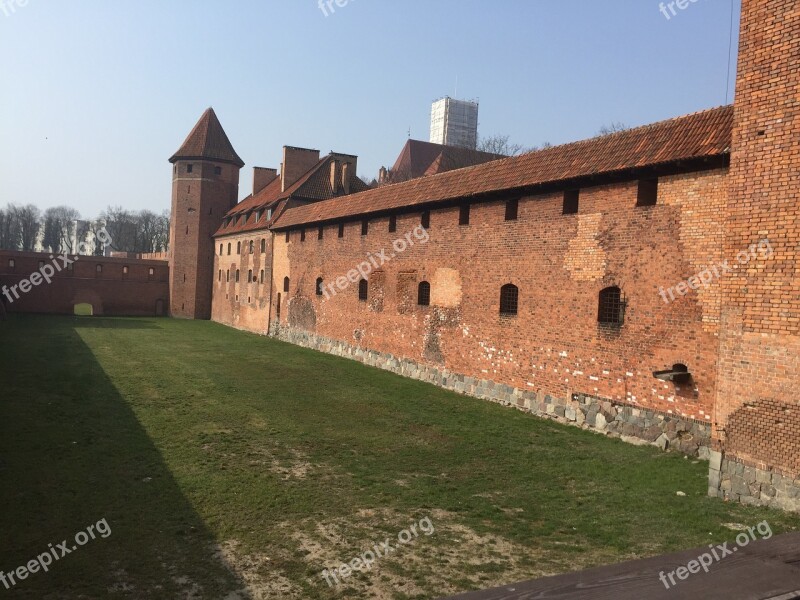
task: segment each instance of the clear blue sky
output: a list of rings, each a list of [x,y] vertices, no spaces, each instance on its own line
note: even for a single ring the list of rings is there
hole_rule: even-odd
[[[206,107],[213,105],[233,144],[247,164],[242,173],[241,198],[249,192],[252,166],[278,167],[283,144],[358,154],[360,175],[375,176],[380,165],[391,165],[405,142],[409,127],[414,138],[428,138],[430,102],[444,95],[453,95],[480,100],[480,135],[509,134],[514,142],[530,145],[567,142],[593,136],[602,125],[618,120],[632,127],[724,104],[733,99],[734,73],[727,91],[731,2],[735,18],[732,72],[735,68],[740,0],[698,0],[667,21],[656,0],[353,0],[325,18],[316,0],[136,0],[32,0],[12,13],[7,5],[16,0],[2,0],[9,14],[0,13],[0,55],[3,59],[0,105],[0,205],[10,202],[73,206],[90,218],[109,204],[160,211],[169,208],[171,169],[167,162]]]

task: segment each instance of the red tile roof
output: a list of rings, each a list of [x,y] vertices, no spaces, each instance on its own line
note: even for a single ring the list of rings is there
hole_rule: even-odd
[[[201,117],[180,148],[169,160],[172,164],[178,160],[210,160],[235,164],[241,168],[245,164],[235,151],[212,108],[208,108]]]
[[[666,165],[684,160],[723,156],[730,153],[733,116],[733,106],[725,106],[609,135],[555,147],[467,168],[386,186],[341,198],[316,203],[287,210],[274,224],[277,229],[358,216],[501,191],[521,189],[599,174],[611,174],[644,167]]]
[[[273,224],[283,211],[289,198],[312,201],[333,198],[334,194],[330,181],[330,164],[334,157],[330,155],[323,158],[285,191],[281,191],[281,175],[256,194],[249,196],[228,212],[222,225],[214,235],[218,236],[229,235],[249,231],[264,229]],[[368,189],[368,185],[354,174],[350,178],[351,193],[357,193]],[[266,219],[264,215],[270,207],[274,210],[272,219]],[[224,224],[228,217],[235,217],[235,221],[228,228]],[[240,216],[252,213],[244,223],[240,222]],[[255,217],[258,210],[263,211],[261,219],[256,221]],[[341,178],[341,166],[338,167],[336,181]]]
[[[400,182],[424,176],[428,176],[452,170],[476,165],[503,158],[505,156],[464,148],[456,147],[409,139],[397,159],[389,174],[390,182]]]

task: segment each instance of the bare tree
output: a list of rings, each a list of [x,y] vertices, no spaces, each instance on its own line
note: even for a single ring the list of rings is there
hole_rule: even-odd
[[[497,134],[492,136],[479,138],[477,150],[484,152],[505,156],[513,156],[525,153],[528,151],[523,145],[510,142],[510,136]]]
[[[9,205],[8,210],[11,215],[16,219],[16,224],[19,234],[19,246],[22,251],[30,252],[35,249],[36,244],[41,227],[41,211],[35,206],[31,204],[24,206],[19,206]]]
[[[19,226],[15,215],[9,206],[4,210],[0,210],[0,249],[11,250],[18,250],[20,243]]]
[[[608,125],[603,125],[598,132],[599,136],[609,135],[615,133],[621,132],[629,129],[624,123],[620,122],[612,122]]]
[[[76,251],[74,240],[76,232],[76,223],[80,218],[80,214],[76,209],[66,206],[60,206],[47,209],[44,215],[44,233],[43,246],[53,252],[63,253],[64,252],[72,254]]]

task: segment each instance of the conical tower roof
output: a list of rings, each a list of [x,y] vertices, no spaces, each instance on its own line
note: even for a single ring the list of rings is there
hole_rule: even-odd
[[[178,160],[210,160],[235,164],[240,168],[244,166],[244,162],[237,154],[232,146],[213,109],[208,107],[179,150],[168,161],[174,163]]]

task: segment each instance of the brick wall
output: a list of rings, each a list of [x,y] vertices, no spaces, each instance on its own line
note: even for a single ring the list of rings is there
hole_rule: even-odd
[[[734,253],[767,237],[775,253],[771,258],[739,270],[722,288],[721,318],[725,324],[721,341],[718,403],[719,419],[725,430],[719,433],[721,448],[730,456],[765,465],[788,467],[799,473],[796,457],[800,455],[800,409],[797,392],[800,384],[800,277],[796,259],[800,244],[800,200],[797,179],[800,168],[800,70],[796,59],[800,52],[800,3],[796,0],[744,0],[743,7],[730,183],[730,198],[726,211],[725,253]]]
[[[459,207],[433,210],[426,244],[412,236],[415,244],[400,254],[392,249],[393,241],[413,231],[420,224],[420,213],[397,216],[397,232],[388,232],[388,217],[371,221],[364,236],[361,222],[344,223],[343,237],[338,237],[338,224],[325,226],[322,241],[315,226],[306,230],[304,242],[299,230],[274,234],[273,318],[283,329],[306,332],[478,379],[502,383],[515,388],[567,400],[578,393],[711,423],[715,398],[719,294],[718,281],[667,304],[658,293],[723,260],[721,209],[726,205],[727,171],[722,169],[661,178],[657,206],[636,208],[637,181],[581,190],[579,214],[562,215],[562,192],[522,199],[517,221],[506,221],[503,201],[472,205],[469,225],[459,226]],[[328,286],[382,249],[397,256],[369,275],[369,300],[359,301],[357,282],[327,299],[315,292],[318,277]],[[602,327],[597,321],[599,291],[617,284],[628,299],[624,325],[618,329]],[[652,373],[678,363],[687,365],[695,377],[689,386],[655,380]],[[500,288],[509,282],[519,287],[519,314],[513,318],[499,315]],[[241,292],[238,312],[260,311],[254,327],[240,316],[237,326],[261,332],[268,307],[244,308]],[[431,306],[417,306],[418,283],[431,283]],[[288,276],[289,293],[282,291]]]
[[[46,253],[28,253],[0,251],[0,295],[4,286],[13,301],[2,295],[8,312],[22,312],[56,314],[73,314],[75,304],[92,304],[94,315],[147,316],[166,316],[168,312],[169,288],[169,267],[168,262],[105,257],[69,256],[68,260],[74,261],[72,265],[64,265],[62,258]],[[50,283],[38,278],[39,284],[31,287],[24,293],[19,286],[48,264],[55,272]],[[14,294],[13,286],[18,286]]]
[[[266,335],[268,329],[268,323],[271,274],[272,233],[268,231],[252,231],[242,234],[217,238],[214,263],[213,302],[212,319],[224,324]],[[239,270],[239,282],[236,281],[236,270]],[[253,252],[249,250],[252,241]]]

